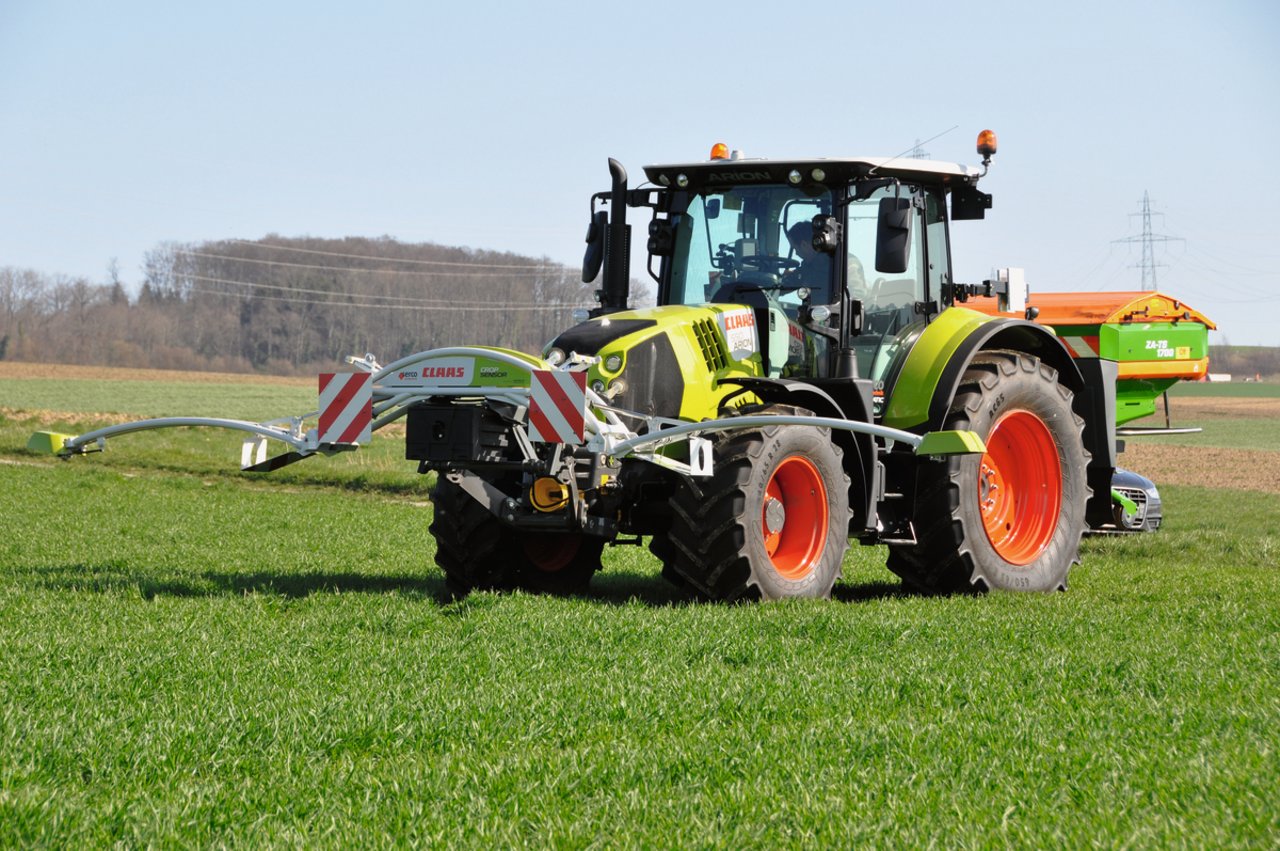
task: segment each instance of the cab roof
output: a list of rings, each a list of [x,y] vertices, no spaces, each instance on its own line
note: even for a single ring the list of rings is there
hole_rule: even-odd
[[[661,186],[679,186],[678,177],[684,175],[690,188],[758,183],[787,183],[790,172],[799,171],[804,184],[844,185],[867,177],[885,177],[943,186],[948,189],[975,184],[985,172],[979,168],[957,163],[901,157],[863,157],[843,159],[722,159],[691,163],[651,165],[643,167],[648,180]],[[812,176],[815,169],[820,169],[824,177],[819,181]]]

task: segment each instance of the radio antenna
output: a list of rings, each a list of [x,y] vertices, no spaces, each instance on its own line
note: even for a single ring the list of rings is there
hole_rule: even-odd
[[[874,167],[868,172],[868,176],[875,173],[880,168],[886,166],[910,154],[914,151],[931,142],[957,129],[959,125],[953,125],[953,126],[923,141],[917,141],[910,147],[880,164]]]

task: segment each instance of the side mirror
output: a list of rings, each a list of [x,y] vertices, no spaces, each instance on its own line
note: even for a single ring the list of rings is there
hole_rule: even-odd
[[[599,273],[604,259],[606,235],[608,224],[608,213],[604,209],[594,213],[586,235],[587,248],[584,254],[582,273],[582,280],[585,284],[595,280]]]
[[[876,259],[875,267],[878,272],[897,274],[905,272],[908,267],[913,211],[911,197],[893,197],[880,199],[879,206]]]

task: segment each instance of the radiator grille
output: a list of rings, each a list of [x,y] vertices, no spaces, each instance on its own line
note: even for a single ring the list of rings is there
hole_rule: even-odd
[[[710,319],[703,319],[695,322],[693,326],[694,333],[709,371],[714,373],[728,366],[728,356],[716,322]]]

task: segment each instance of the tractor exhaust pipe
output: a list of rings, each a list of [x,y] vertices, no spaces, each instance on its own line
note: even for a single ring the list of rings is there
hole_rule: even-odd
[[[611,157],[608,162],[612,180],[610,199],[610,216],[604,265],[604,278],[601,296],[601,313],[608,313],[628,309],[631,240],[630,227],[626,222],[627,204],[627,174],[623,165]]]

